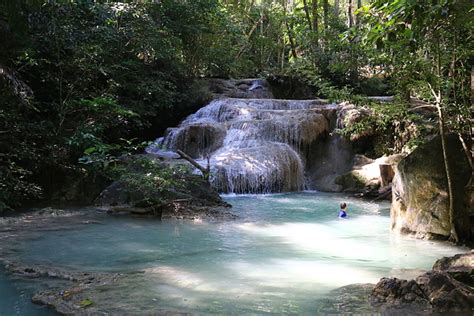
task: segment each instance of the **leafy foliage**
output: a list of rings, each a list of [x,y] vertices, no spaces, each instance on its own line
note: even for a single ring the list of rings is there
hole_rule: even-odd
[[[62,177],[72,169],[86,168],[92,172],[98,172],[116,163],[119,156],[141,151],[146,144],[144,140],[155,136],[194,110],[202,101],[195,90],[194,78],[201,76],[228,75],[234,68],[234,58],[227,54],[233,47],[234,30],[228,30],[227,16],[222,13],[216,0],[183,1],[166,1],[134,3],[90,1],[48,2],[40,1],[0,2],[0,33],[2,37],[2,50],[0,54],[0,75],[2,94],[0,137],[2,137],[2,154],[0,167],[3,203],[16,206],[21,200],[40,197],[44,184],[40,176],[49,170],[53,177]],[[3,74],[15,73],[16,78],[34,91],[32,101],[25,106]]]
[[[52,182],[73,170],[101,173],[120,164],[121,157],[140,152],[149,140],[197,109],[206,99],[198,79],[204,77],[239,77],[266,76],[287,90],[281,97],[322,97],[334,100],[347,100],[355,104],[370,107],[374,115],[353,125],[344,132],[349,135],[371,126],[387,138],[402,132],[403,121],[415,122],[419,120],[409,108],[409,95],[431,104],[435,98],[433,92],[439,92],[449,129],[461,132],[469,131],[470,105],[469,76],[473,62],[472,3],[467,0],[424,0],[366,1],[355,10],[344,1],[228,0],[94,1],[90,0],[64,1],[29,0],[25,1],[0,1],[0,93],[0,207],[15,206],[27,198],[48,197],[47,185],[42,177],[50,173]],[[397,94],[397,103],[379,105],[367,100],[366,95],[385,94]],[[386,148],[398,150],[391,139]]]
[[[126,184],[128,190],[138,193],[143,198],[142,205],[144,201],[148,205],[153,205],[159,203],[166,194],[171,191],[178,191],[184,188],[186,183],[189,179],[188,175],[192,172],[187,166],[180,165],[172,166],[161,163],[159,160],[150,158],[145,156],[135,156],[129,158],[125,164],[118,165],[110,171],[113,178]]]

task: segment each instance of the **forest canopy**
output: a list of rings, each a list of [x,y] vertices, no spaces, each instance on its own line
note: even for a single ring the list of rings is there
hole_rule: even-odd
[[[208,101],[198,80],[211,77],[228,78],[265,77],[277,85],[294,87],[284,97],[295,97],[301,87],[307,87],[310,96],[344,100],[360,95],[396,95],[398,100],[384,114],[388,123],[395,115],[399,119],[408,114],[406,106],[412,95],[444,110],[446,129],[468,134],[471,109],[470,81],[473,59],[473,3],[468,0],[397,0],[391,1],[333,0],[234,0],[78,1],[0,0],[0,90],[0,209],[17,206],[25,199],[51,198],[57,178],[96,176],[122,155],[141,151],[146,141],[154,138]]]

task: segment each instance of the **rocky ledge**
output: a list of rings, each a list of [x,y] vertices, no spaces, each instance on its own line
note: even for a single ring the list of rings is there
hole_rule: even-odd
[[[3,261],[6,270],[15,275],[25,278],[46,278],[60,280],[66,283],[63,288],[43,291],[36,293],[32,298],[33,303],[45,305],[51,308],[60,314],[67,315],[107,315],[106,311],[101,310],[100,306],[97,306],[89,294],[90,290],[98,290],[101,288],[115,284],[120,279],[126,277],[120,274],[116,273],[82,272],[70,271],[59,268],[40,266],[42,265],[25,265],[17,262]]]
[[[97,207],[112,215],[118,215],[122,214],[138,216],[146,216],[164,219],[217,220],[234,219],[238,217],[230,212],[231,205],[225,202],[211,186],[209,182],[202,177],[191,173],[187,166],[187,162],[181,161],[172,163],[151,155],[132,157],[126,164],[127,170],[121,178],[114,182],[102,192],[95,202]],[[162,176],[162,172],[168,172],[167,179]],[[146,163],[147,169],[140,165]],[[173,184],[163,185],[167,182]]]
[[[474,251],[472,251],[452,257],[443,258],[435,262],[432,271],[427,272],[419,276],[414,280],[405,280],[394,278],[383,278],[379,281],[370,294],[369,301],[371,305],[384,311],[394,311],[408,309],[412,311],[418,311],[424,313],[450,313],[454,312],[462,314],[466,313],[470,315],[474,310],[474,276],[473,272],[474,268]]]

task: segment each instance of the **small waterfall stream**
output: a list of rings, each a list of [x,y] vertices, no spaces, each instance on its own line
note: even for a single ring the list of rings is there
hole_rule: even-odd
[[[146,149],[148,153],[172,156],[169,152],[181,150],[197,160],[205,161],[206,156],[210,158],[211,172],[211,182],[218,191],[224,193],[263,193],[297,191],[305,189],[305,173],[309,148],[316,145],[319,139],[328,138],[335,126],[334,122],[340,105],[330,104],[324,100],[291,100],[220,97],[185,119],[178,127],[168,129],[165,135]],[[252,97],[251,89],[258,89],[261,96],[262,85],[252,84],[248,89]]]

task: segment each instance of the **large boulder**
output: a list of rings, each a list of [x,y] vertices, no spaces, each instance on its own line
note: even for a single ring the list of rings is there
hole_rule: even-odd
[[[206,156],[213,152],[222,146],[226,133],[225,128],[220,124],[214,122],[212,123],[204,123],[187,125],[176,128],[167,130],[167,137],[165,137],[163,145],[166,149],[175,151],[179,149],[185,152],[190,156],[194,158],[197,158]]]
[[[373,289],[369,299],[370,303],[375,306],[380,306],[388,308],[404,308],[408,305],[412,308],[416,307],[422,309],[429,307],[429,302],[419,285],[415,280],[405,280],[394,278],[382,278]]]
[[[454,311],[458,312],[471,311],[474,307],[474,290],[469,286],[456,280],[449,274],[445,272],[430,271],[418,277],[416,281],[424,292],[432,306],[437,312],[450,312]]]
[[[414,280],[403,280],[395,278],[382,278],[373,289],[369,299],[370,304],[378,309],[399,311],[405,309],[411,311],[420,311],[434,313],[450,313],[455,312],[468,315],[474,309],[474,291],[472,285],[474,262],[474,252],[472,251],[467,253],[440,259],[434,264],[433,270],[419,276]]]
[[[374,114],[366,107],[359,107],[355,105],[348,102],[343,102],[340,106],[337,119],[337,127],[341,129],[353,126],[361,122],[368,117],[372,116]],[[375,135],[375,126],[371,125],[368,125],[363,128],[359,128],[358,130],[351,133],[350,140],[353,141],[357,141],[364,138],[371,137]]]
[[[393,230],[405,233],[413,233],[422,238],[438,238],[447,239],[450,235],[451,226],[449,212],[449,202],[445,169],[441,145],[441,140],[439,136],[420,146],[398,164],[393,182],[392,192],[391,223]],[[455,222],[456,229],[460,238],[465,240],[470,239],[469,206],[465,205],[466,185],[469,180],[472,171],[462,146],[456,134],[446,136],[447,144],[448,160],[452,175]]]
[[[433,271],[441,272],[445,272],[457,280],[466,284],[474,288],[474,249],[469,252],[464,254],[459,254],[452,257],[445,257],[440,259],[436,261],[433,267]]]
[[[341,186],[343,191],[350,192],[365,192],[365,191],[377,189],[382,186],[381,166],[391,166],[393,169],[399,161],[403,158],[403,155],[397,154],[398,155],[383,156],[374,160],[368,158],[362,155],[355,155],[353,161],[353,166],[351,170],[339,176],[335,179],[335,183]],[[386,180],[391,181],[391,178]]]
[[[188,169],[178,163],[173,164],[156,159],[152,156],[142,156],[136,155],[123,162],[124,168],[120,177],[102,192],[95,201],[96,205],[111,214],[121,214],[148,215],[163,218],[192,219],[232,219],[236,216],[229,212],[230,205],[221,199],[216,190],[212,188],[209,182],[201,177],[190,173]]]

